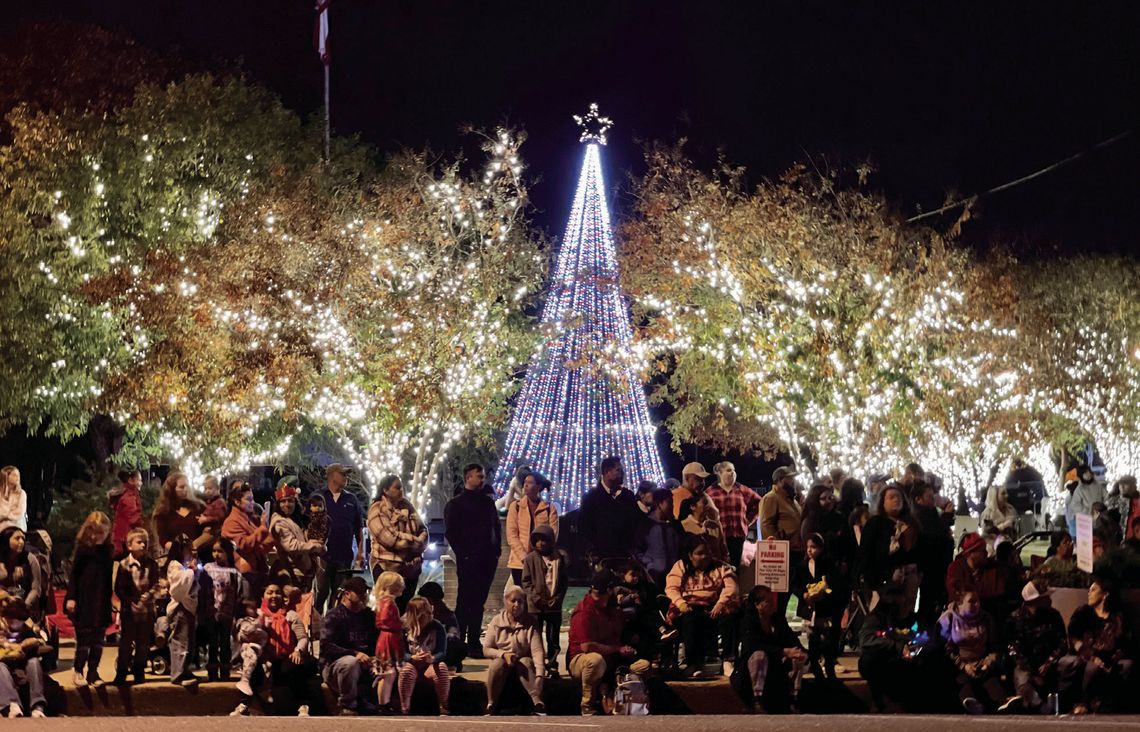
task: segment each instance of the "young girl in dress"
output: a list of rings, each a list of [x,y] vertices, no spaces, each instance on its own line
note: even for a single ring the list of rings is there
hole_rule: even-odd
[[[79,689],[90,684],[96,687],[102,686],[104,682],[99,676],[98,669],[102,654],[105,631],[111,622],[112,564],[111,520],[103,513],[96,511],[89,514],[77,533],[72,569],[66,596],[65,609],[75,626],[76,646],[74,666],[74,683]]]
[[[379,632],[375,649],[374,676],[379,680],[378,691],[378,702],[382,707],[391,704],[397,674],[397,669],[405,656],[405,640],[404,629],[396,602],[397,598],[403,593],[405,586],[402,576],[392,571],[385,571],[380,574],[374,585],[374,593],[376,600],[376,626]]]

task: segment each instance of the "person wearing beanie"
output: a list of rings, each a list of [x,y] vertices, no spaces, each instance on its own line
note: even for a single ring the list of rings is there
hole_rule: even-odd
[[[568,583],[568,571],[569,559],[566,553],[557,548],[553,527],[539,524],[532,533],[528,541],[533,548],[523,560],[521,588],[525,591],[529,612],[535,619],[536,627],[540,633],[545,628],[545,668],[538,668],[539,672],[554,678],[558,676],[558,655],[560,651],[560,633],[564,600]]]
[[[341,716],[355,716],[372,705],[363,699],[372,689],[373,654],[376,643],[376,615],[366,604],[369,590],[365,581],[356,575],[345,581],[336,605],[325,615],[321,633],[319,662],[325,682],[337,697]]]
[[[583,716],[592,716],[597,713],[602,682],[608,678],[612,680],[619,663],[628,663],[635,655],[635,649],[621,643],[623,624],[622,615],[612,603],[612,589],[616,583],[613,573],[603,569],[592,577],[588,594],[580,601],[571,614],[568,650],[568,663],[570,674],[581,685],[581,711]]]

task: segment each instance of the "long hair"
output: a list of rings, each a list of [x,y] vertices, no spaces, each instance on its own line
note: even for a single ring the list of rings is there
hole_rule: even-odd
[[[394,483],[400,481],[399,476],[392,474],[388,474],[381,478],[377,485],[377,491],[373,502],[382,500],[385,496],[385,491]]]
[[[24,574],[23,567],[28,564],[29,558],[25,532],[17,526],[9,526],[0,531],[0,563],[3,563],[9,575],[13,580],[20,581]],[[11,556],[10,542],[12,537],[17,531],[25,535],[25,545],[23,551],[14,557]]]
[[[81,552],[92,551],[97,545],[112,546],[111,533],[112,524],[107,515],[100,511],[94,511],[88,514],[76,535],[76,542],[72,557],[73,561]],[[101,542],[96,541],[97,532],[103,530],[104,535]]]
[[[849,516],[857,506],[865,503],[865,487],[863,483],[856,478],[851,477],[844,480],[839,490],[839,511],[845,516]]]
[[[403,617],[403,623],[410,639],[414,640],[420,638],[424,630],[433,619],[433,612],[430,601],[422,597],[417,596],[410,599]]]
[[[16,466],[8,465],[0,469],[0,495],[7,497],[8,495],[8,490],[9,476],[14,472],[18,472],[18,468]]]
[[[200,509],[204,507],[201,502],[192,497],[191,490],[187,476],[183,472],[173,471],[167,475],[162,485],[159,497],[152,515],[152,520],[172,513],[183,506],[187,506]],[[187,479],[187,498],[179,499],[177,495],[177,485],[179,480]]]
[[[386,597],[394,599],[402,593],[405,587],[405,582],[402,576],[396,572],[392,571],[384,571],[377,578],[374,584],[373,593],[377,600]]]
[[[905,490],[900,486],[896,484],[890,484],[879,493],[878,499],[876,515],[882,516],[886,517],[888,515],[884,508],[886,495],[892,491],[897,491],[900,495],[902,499],[902,508],[897,520],[913,525],[914,523],[910,499]]]
[[[1050,537],[1050,542],[1047,557],[1053,557],[1057,555],[1057,551],[1062,542],[1067,538],[1072,542],[1072,538],[1067,530],[1063,530],[1053,532]]]
[[[832,487],[823,483],[815,483],[809,491],[803,506],[803,516],[821,514],[823,511],[820,502],[822,496],[828,492],[834,492]]]
[[[1006,489],[1002,486],[994,484],[990,486],[987,492],[985,503],[985,507],[993,514],[1000,516],[1003,512],[999,505],[999,499],[1002,491]]]

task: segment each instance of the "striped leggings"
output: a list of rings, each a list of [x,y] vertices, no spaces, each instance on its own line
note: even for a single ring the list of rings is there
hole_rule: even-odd
[[[424,665],[414,663],[406,663],[400,667],[398,679],[398,688],[402,713],[408,714],[416,683],[421,674],[433,682],[435,687],[440,709],[442,714],[448,714],[448,702],[450,686],[450,676],[448,668],[444,662]]]

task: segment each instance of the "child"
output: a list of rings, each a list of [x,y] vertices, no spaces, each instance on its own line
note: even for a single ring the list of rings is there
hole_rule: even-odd
[[[413,597],[409,601],[403,620],[409,643],[399,673],[399,692],[402,714],[408,715],[416,682],[422,676],[434,682],[441,716],[449,716],[448,706],[450,683],[450,674],[444,661],[446,654],[446,634],[442,625],[433,619],[430,602],[421,597]]]
[[[215,536],[220,536],[220,529],[227,512],[226,502],[221,495],[219,482],[215,476],[207,476],[204,481],[203,488],[203,499],[205,507],[198,519],[200,524],[210,528]]]
[[[143,524],[143,509],[140,488],[142,481],[141,473],[136,470],[119,472],[120,485],[108,491],[109,504],[114,516],[112,539],[115,558],[124,556],[127,552],[126,545],[127,537],[131,530],[141,528]]]
[[[307,541],[315,541],[326,545],[330,531],[330,521],[326,511],[325,499],[318,493],[314,493],[309,497],[308,502],[309,521],[305,531],[305,537]]]
[[[552,678],[558,677],[558,655],[560,651],[559,637],[562,619],[562,608],[567,586],[568,558],[565,552],[556,549],[553,528],[547,525],[535,526],[530,538],[532,549],[523,560],[522,588],[527,595],[528,611],[535,617],[538,628],[545,627],[546,651],[546,674]]]
[[[437,582],[426,582],[419,589],[419,595],[432,603],[433,617],[444,626],[447,636],[447,651],[446,660],[448,667],[458,672],[462,672],[462,662],[466,656],[466,644],[461,640],[458,620],[453,610],[447,606],[444,600],[443,588]]]
[[[188,688],[195,688],[202,680],[189,670],[187,662],[194,643],[198,606],[198,571],[191,538],[181,533],[171,544],[167,565],[167,578],[169,583],[170,599],[166,611],[170,627],[171,683]]]
[[[390,571],[384,571],[377,577],[373,590],[377,605],[375,625],[379,632],[376,643],[373,673],[380,682],[378,686],[378,701],[381,706],[385,706],[391,702],[391,694],[396,671],[406,654],[404,629],[396,602],[405,590],[405,582],[400,574]]]
[[[65,603],[65,611],[74,624],[76,636],[76,648],[74,664],[74,684],[79,689],[89,684],[100,688],[105,682],[99,677],[98,668],[102,654],[104,634],[111,621],[112,569],[111,521],[104,513],[96,511],[89,514],[78,531]]]
[[[842,616],[847,604],[850,594],[844,587],[842,576],[826,553],[823,536],[816,533],[809,536],[805,544],[806,551],[805,556],[798,566],[793,568],[794,575],[792,593],[802,598],[797,613],[804,620],[808,630],[808,654],[809,666],[817,680],[825,677],[834,680],[842,629]],[[825,662],[821,667],[820,658]]]
[[[145,529],[135,528],[128,533],[125,543],[128,554],[119,564],[119,568],[115,581],[114,590],[120,604],[119,622],[120,626],[120,636],[116,675],[114,681],[115,685],[126,685],[128,672],[133,672],[136,683],[143,683],[145,679],[145,667],[149,650],[152,643],[156,616],[155,603],[160,576],[158,565],[148,554],[149,536]]]
[[[208,662],[207,669],[209,681],[228,681],[230,677],[231,645],[234,618],[237,614],[237,605],[241,592],[241,576],[234,567],[234,553],[232,543],[226,539],[220,538],[211,543],[211,561],[204,566],[200,579],[200,629],[205,636]]]
[[[242,663],[240,677],[236,687],[243,696],[250,698],[254,696],[251,680],[256,670],[268,638],[267,632],[261,623],[257,601],[247,599],[241,601],[242,615],[234,624],[234,638],[240,645],[240,656]]]
[[[46,703],[44,692],[44,677],[41,657],[50,653],[52,649],[39,636],[36,628],[29,620],[30,615],[24,600],[13,597],[3,609],[3,638],[0,643],[3,653],[3,661],[0,665],[0,708],[7,707],[7,718],[21,718],[24,713],[20,703],[20,698],[12,668],[22,669],[27,679],[31,718],[44,718]]]

